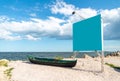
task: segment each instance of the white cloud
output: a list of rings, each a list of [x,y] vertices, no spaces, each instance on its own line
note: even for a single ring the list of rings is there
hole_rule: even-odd
[[[65,20],[59,19],[51,16],[50,18],[49,16],[49,19],[56,23],[61,23],[65,22]]]
[[[74,22],[78,21],[75,19],[75,17],[79,19],[78,20],[80,20],[80,18],[76,16],[71,16],[72,11],[77,10],[77,12],[83,13],[83,12],[87,14],[85,15],[84,13],[84,16],[89,17],[87,16],[95,15],[95,11],[94,9],[92,13],[92,9],[89,8],[85,9],[81,9],[81,10],[77,8],[74,7],[76,6],[69,4],[64,3],[66,2],[60,1],[62,2],[57,1],[56,4],[52,5],[51,10],[53,11],[51,12],[55,14],[59,13],[65,15],[65,16],[67,15],[70,17],[67,20],[61,19],[55,17],[49,16],[48,19],[44,20],[35,18],[31,18],[31,20],[27,21],[21,21],[19,22],[15,21],[11,21],[5,20],[2,22],[0,22],[0,28],[5,29],[3,30],[7,31],[11,33],[7,36],[11,36],[9,37],[10,40],[10,37],[12,37],[16,39],[17,39],[18,36],[18,39],[38,40],[40,40],[38,39],[45,36],[46,37],[50,37],[58,39],[71,39],[72,37],[72,23],[70,21]],[[36,16],[37,15],[33,13],[29,14],[32,16]],[[86,15],[90,13],[92,15]],[[9,18],[8,18],[9,20],[11,19]],[[13,35],[15,34],[16,36]],[[4,37],[6,37],[5,35]]]
[[[13,38],[15,38],[15,41],[17,39],[21,39],[36,40],[40,40],[42,36],[43,38],[44,36],[48,37],[52,37],[57,38],[55,37],[60,36],[60,29],[61,25],[60,24],[66,21],[64,21],[64,20],[53,17],[49,17],[49,18],[45,20],[33,18],[31,20],[27,21],[23,21],[19,22],[15,21],[8,21],[0,22],[0,29],[3,29],[4,31],[4,32],[3,34],[3,31],[1,31],[0,30],[1,34],[0,38],[3,39],[7,39],[14,40]],[[10,37],[14,37],[12,38],[10,38]],[[4,33],[6,33],[5,34],[4,36]]]
[[[97,10],[90,8],[80,8],[73,6],[75,5],[64,3],[66,2],[60,1],[58,0],[54,5],[53,3],[51,10],[53,14],[62,14],[66,16],[66,14],[69,18],[68,17],[69,22],[68,20],[69,24],[71,22],[73,23],[78,21],[83,20],[80,16],[81,16],[86,19],[87,18],[97,15],[99,13],[101,13],[102,17],[102,21],[103,21],[102,25],[104,28],[104,39],[113,40],[120,39],[120,31],[119,33],[120,27],[119,28],[120,24],[120,8],[110,9],[111,10],[106,9],[102,10]],[[77,14],[73,16],[71,16],[71,13],[74,11],[76,11]],[[65,28],[66,27],[62,28],[62,33],[64,28],[65,30]],[[71,27],[69,27],[69,29],[66,30],[69,30],[70,31]],[[69,31],[69,33],[70,35],[71,33]]]
[[[82,17],[87,18],[97,15],[97,10],[90,8],[82,8],[78,10],[78,15],[79,13]]]
[[[57,0],[57,2],[51,6],[51,9],[52,13],[56,14],[59,13],[65,15],[71,15],[74,10],[75,10],[75,6],[70,4],[66,4],[65,2]]]
[[[107,10],[106,8],[106,10],[102,10],[101,12],[103,21],[104,29],[104,38],[108,40],[116,40],[120,39],[120,26],[119,28],[120,24],[120,8],[116,8],[116,9]]]
[[[30,40],[38,40],[38,38],[36,38],[30,35],[26,35],[27,39]],[[39,37],[39,39],[40,39],[40,38]]]
[[[0,22],[9,21],[10,19],[6,16],[0,16]]]
[[[22,38],[19,36],[12,36],[12,33],[6,30],[2,29],[0,31],[0,39],[11,40],[20,40]]]
[[[65,3],[66,2],[60,1],[62,2],[57,1],[56,3],[51,6],[51,12],[55,14],[63,14],[65,17],[67,14],[67,18],[66,19],[62,19],[51,16],[48,16],[48,18],[43,20],[44,19],[32,18],[28,21],[24,21],[24,20],[17,22],[19,21],[14,21],[14,20],[8,17],[4,16],[0,16],[0,39],[11,40],[19,40],[23,39],[34,40],[39,40],[43,38],[41,37],[49,37],[59,39],[72,39],[72,23],[76,22],[83,19],[79,16],[80,15],[85,18],[89,18],[89,17],[97,15],[98,11],[94,9],[90,8],[78,8],[73,5]],[[104,38],[107,39],[120,39],[120,31],[119,33],[120,27],[120,8],[116,8],[116,9],[107,10],[102,10],[99,12],[103,15],[102,16],[104,31]],[[77,15],[71,15],[72,11],[74,11],[75,10],[78,15],[76,14]],[[34,12],[33,14],[32,12],[31,16],[35,16]]]
[[[51,7],[51,12],[54,14],[61,14],[67,16],[69,21],[67,22],[73,22],[71,23],[76,22],[77,22],[77,21],[85,19],[93,16],[97,15],[97,13],[98,11],[94,9],[90,8],[80,8],[73,6],[75,5],[65,3],[65,2],[57,0],[56,3],[54,3]],[[77,13],[74,15],[72,15],[73,10],[74,11]]]
[[[51,12],[54,14],[56,14],[60,13],[58,14],[68,15],[72,15],[72,12],[75,11],[79,14],[77,15],[80,15],[84,17],[85,18],[87,18],[93,16],[97,14],[97,11],[95,9],[87,8],[80,8],[73,6],[75,5],[65,3],[65,2],[57,0],[57,2],[51,6]],[[79,17],[80,19],[80,16]]]

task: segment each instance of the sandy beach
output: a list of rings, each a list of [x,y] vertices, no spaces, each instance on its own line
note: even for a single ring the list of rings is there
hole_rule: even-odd
[[[105,72],[101,73],[101,62],[100,64],[101,59],[99,58],[76,58],[78,59],[77,64],[75,67],[71,68],[57,67],[53,66],[41,65],[33,64],[28,61],[10,61],[9,63],[9,67],[13,67],[14,69],[12,71],[12,76],[10,80],[11,81],[119,81],[120,79],[120,70],[115,70],[115,69],[110,67],[106,65],[104,65],[104,71]],[[115,65],[120,66],[120,57],[106,57],[104,60],[105,62],[114,64]],[[0,67],[0,81],[9,81],[2,72],[3,71],[6,69],[4,67]]]

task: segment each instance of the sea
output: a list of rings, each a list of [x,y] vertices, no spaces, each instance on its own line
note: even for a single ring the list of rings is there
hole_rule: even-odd
[[[27,61],[28,60],[27,56],[43,57],[48,57],[52,58],[57,57],[70,58],[73,54],[73,52],[0,52],[0,59],[16,60],[20,60]],[[90,56],[95,57],[98,55],[94,52],[79,52],[76,57],[79,58],[81,58],[85,55],[83,54],[88,54]],[[112,53],[110,52],[104,52],[105,55]]]

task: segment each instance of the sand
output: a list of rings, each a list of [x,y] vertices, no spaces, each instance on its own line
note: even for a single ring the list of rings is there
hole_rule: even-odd
[[[12,74],[11,81],[120,81],[120,70],[116,70],[106,65],[104,65],[105,72],[101,73],[101,65],[100,60],[101,62],[100,58],[78,58],[78,60],[77,65],[73,68],[56,67],[54,66],[41,65],[33,64],[27,61],[12,61],[9,63],[9,67],[13,67],[14,68],[12,72]],[[107,57],[106,59],[105,57],[105,62],[114,64],[120,66],[120,57]],[[0,81],[8,81],[3,79],[0,79]]]

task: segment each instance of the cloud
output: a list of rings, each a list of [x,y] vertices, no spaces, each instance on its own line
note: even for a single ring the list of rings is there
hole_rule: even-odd
[[[59,14],[57,13],[61,14],[66,15],[71,15],[74,10],[75,10],[75,6],[70,4],[66,4],[65,2],[57,0],[57,2],[52,5],[51,6],[51,10],[53,14]]]
[[[116,8],[116,9],[107,10],[106,8],[106,10],[102,10],[101,12],[103,21],[104,29],[104,39],[109,40],[120,40],[120,26],[119,28],[120,24],[120,8]]]
[[[12,33],[6,30],[2,29],[0,31],[0,39],[9,40],[20,40],[22,38],[19,36],[12,36]]]
[[[4,16],[0,16],[0,22],[9,21],[10,20],[9,17],[2,15]]]
[[[53,38],[64,40],[71,40],[72,38],[72,23],[82,20],[82,18],[80,16],[84,17],[85,19],[93,16],[97,15],[99,11],[101,11],[100,12],[102,16],[103,25],[104,29],[104,39],[109,40],[116,40],[120,39],[120,31],[119,33],[120,27],[120,8],[113,9],[109,10],[105,9],[106,10],[96,10],[91,8],[80,8],[73,6],[75,5],[69,4],[68,4],[62,1],[60,3],[59,0],[50,7],[52,15],[53,14],[57,14],[57,15],[61,14],[67,18],[64,19],[51,16],[48,16],[47,19],[36,18],[32,18],[37,15],[33,13],[29,14],[33,17],[26,21],[24,20],[19,21],[15,21],[15,19],[5,16],[0,16],[0,39],[9,40],[20,40],[24,39],[31,40],[40,40],[44,37]],[[73,11],[75,10],[78,15],[71,15],[72,11]]]
[[[67,2],[57,0],[56,3],[54,3],[51,7],[51,12],[54,14],[61,14],[69,17],[68,20],[73,23],[78,21],[83,20],[84,17],[85,19],[96,15],[100,13],[101,13],[102,17],[102,19],[103,23],[102,23],[104,30],[104,39],[107,40],[120,40],[120,31],[119,33],[120,27],[119,28],[120,24],[120,8],[111,9],[107,10],[109,9],[100,10],[96,10],[91,8],[81,8],[75,7],[75,5],[65,3]],[[74,12],[72,11],[76,11],[77,14],[73,16],[71,16],[71,12]],[[70,28],[66,30],[69,30],[70,31],[71,27],[68,27]],[[82,15],[83,18],[81,18]],[[70,32],[68,33],[71,34]]]
[[[79,8],[81,9],[77,10],[78,14],[79,14],[86,19],[87,18],[97,15],[98,11],[94,9],[90,8]]]
[[[1,32],[0,37],[0,39],[17,40],[20,39],[37,40],[40,40],[42,36],[43,37],[46,37],[57,38],[55,39],[65,37],[66,35],[70,36],[69,35],[68,33],[65,33],[66,28],[64,28],[66,27],[62,28],[61,23],[64,23],[65,21],[61,19],[50,16],[51,17],[47,17],[49,18],[45,20],[34,18],[32,18],[28,21],[12,21],[14,20],[9,21],[6,19],[5,21],[5,18],[3,18],[4,22],[0,22],[0,29],[3,29],[0,32]],[[63,31],[63,32],[61,35],[61,31]]]
[[[36,38],[30,35],[26,35],[26,38],[29,40],[37,40],[41,38]]]
[[[74,11],[77,11],[78,14],[86,18],[93,16],[97,14],[97,11],[95,9],[87,8],[80,8],[73,6],[75,5],[65,3],[65,2],[57,0],[56,3],[54,3],[51,7],[51,12],[54,14],[59,14],[68,15],[68,16],[72,15],[73,10]],[[79,17],[80,19],[80,16]]]

